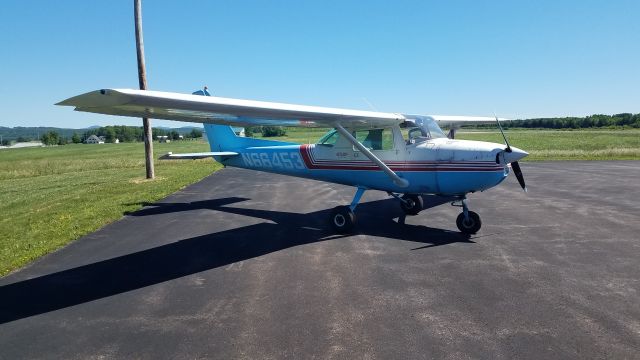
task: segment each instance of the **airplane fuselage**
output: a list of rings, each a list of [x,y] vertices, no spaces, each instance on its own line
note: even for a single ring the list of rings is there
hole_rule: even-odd
[[[370,150],[392,170],[409,183],[408,187],[401,187],[393,183],[381,169],[348,142],[340,139],[331,144],[315,144],[249,147],[237,150],[240,156],[217,158],[224,165],[314,179],[365,188],[390,192],[424,194],[459,195],[477,191],[482,191],[497,185],[505,179],[509,172],[509,167],[499,156],[504,150],[504,145],[477,141],[453,140],[446,138],[435,138],[416,143],[407,142],[402,136],[400,128],[394,128],[385,145]]]

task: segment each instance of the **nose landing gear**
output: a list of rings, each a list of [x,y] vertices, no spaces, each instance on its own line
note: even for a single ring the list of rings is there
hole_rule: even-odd
[[[456,224],[458,228],[462,233],[471,235],[476,233],[480,230],[482,223],[479,215],[475,212],[468,210],[466,199],[464,196],[461,200],[452,202],[451,205],[454,206],[462,207],[463,211],[458,216],[456,220]]]

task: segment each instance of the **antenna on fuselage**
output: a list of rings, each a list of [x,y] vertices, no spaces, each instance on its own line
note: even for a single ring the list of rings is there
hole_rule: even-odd
[[[377,108],[370,103],[365,97],[362,97],[362,100],[366,102],[370,108],[372,110],[377,112],[378,111]]]
[[[505,150],[510,153],[512,150],[509,144],[498,117],[497,116],[495,112],[494,111],[494,116],[498,127],[503,137],[505,144],[507,147]]]

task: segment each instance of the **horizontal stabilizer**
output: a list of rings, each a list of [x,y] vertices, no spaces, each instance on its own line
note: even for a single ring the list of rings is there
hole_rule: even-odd
[[[212,157],[217,156],[233,156],[240,155],[236,152],[210,152],[190,153],[174,154],[170,152],[159,158],[165,160],[191,159],[200,159]]]

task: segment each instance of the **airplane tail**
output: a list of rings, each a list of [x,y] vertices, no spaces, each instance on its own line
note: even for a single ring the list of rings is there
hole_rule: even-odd
[[[236,134],[231,126],[225,125],[204,124],[204,128],[210,147],[211,151],[227,151],[239,147]]]
[[[229,151],[237,151],[249,147],[272,146],[293,145],[297,145],[296,143],[250,138],[236,135],[233,127],[226,125],[204,124],[205,132],[212,152]]]

